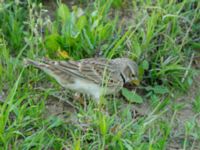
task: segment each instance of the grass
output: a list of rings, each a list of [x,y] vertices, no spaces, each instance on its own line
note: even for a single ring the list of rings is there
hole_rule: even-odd
[[[25,2],[8,0],[0,4],[0,101],[0,149],[119,149],[160,149],[170,149],[171,143],[176,142],[180,149],[198,148],[200,136],[200,127],[198,123],[200,100],[199,95],[187,98],[193,100],[191,110],[195,116],[187,114],[181,118],[179,114],[189,102],[185,101],[179,102],[177,99],[188,91],[193,81],[194,72],[199,72],[192,67],[192,56],[199,54],[199,34],[200,4],[197,0],[169,1],[160,0],[156,1],[143,1],[113,0],[76,1],[74,5],[68,5],[58,2],[53,17],[45,9],[48,4],[41,1],[29,0]],[[128,57],[139,64],[139,75],[142,82],[135,90],[142,104],[137,104],[124,97],[104,97],[104,105],[98,106],[91,100],[86,101],[87,105],[82,104],[74,100],[74,94],[66,90],[62,93],[62,88],[50,77],[34,68],[24,68],[21,61],[26,57],[35,59],[43,57],[50,57],[51,59],[64,60],[72,59],[77,60],[89,57],[105,57],[109,58]],[[67,105],[58,99],[70,102],[76,109],[74,113],[65,108],[62,116],[48,113],[48,102],[53,101],[53,106],[60,104]],[[145,108],[141,109],[135,114],[135,104],[137,107],[147,104]],[[127,95],[130,99],[134,95]],[[189,116],[184,123],[183,120]],[[54,113],[59,111],[55,109]],[[148,113],[144,112],[149,109]]]

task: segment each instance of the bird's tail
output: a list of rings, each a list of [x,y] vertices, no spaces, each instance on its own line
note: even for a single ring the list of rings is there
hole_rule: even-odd
[[[26,67],[31,65],[37,68],[40,68],[41,70],[42,66],[43,68],[45,64],[41,62],[32,60],[28,58],[25,58],[23,61],[24,66]]]
[[[60,77],[63,77],[59,74],[64,73],[59,69],[58,68],[54,63],[56,62],[47,59],[45,58],[42,59],[37,61],[26,58],[26,60],[25,58],[23,62],[25,67],[26,66],[32,65],[32,66],[37,68],[43,71],[54,78],[62,85],[63,85],[62,81],[64,80]]]

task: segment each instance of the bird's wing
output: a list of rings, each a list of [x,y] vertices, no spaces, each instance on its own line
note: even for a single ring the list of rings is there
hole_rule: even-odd
[[[72,74],[75,76],[88,80],[100,85],[104,84],[107,86],[114,86],[118,85],[122,82],[119,75],[118,76],[119,72],[113,66],[112,62],[108,60],[103,58],[99,58],[95,59],[96,58],[92,58],[90,59],[83,59],[79,61],[58,61],[56,66],[63,70]]]

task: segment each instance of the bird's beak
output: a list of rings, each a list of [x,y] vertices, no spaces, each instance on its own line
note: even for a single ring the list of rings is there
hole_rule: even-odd
[[[139,79],[135,79],[131,81],[133,82],[132,83],[136,85],[137,87],[140,83]]]

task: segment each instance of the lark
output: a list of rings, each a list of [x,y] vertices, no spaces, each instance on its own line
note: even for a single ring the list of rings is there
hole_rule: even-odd
[[[62,86],[67,89],[73,90],[77,92],[91,95],[94,99],[98,101],[101,95],[105,95],[114,94],[120,91],[124,84],[131,82],[135,83],[136,85],[139,83],[138,76],[138,65],[133,61],[127,58],[105,59],[107,58],[92,58],[84,59],[77,61],[70,60],[68,61],[55,61],[44,58],[44,59],[37,61],[29,59],[25,59],[24,62],[27,65],[31,65],[42,70],[46,73],[52,77]]]

